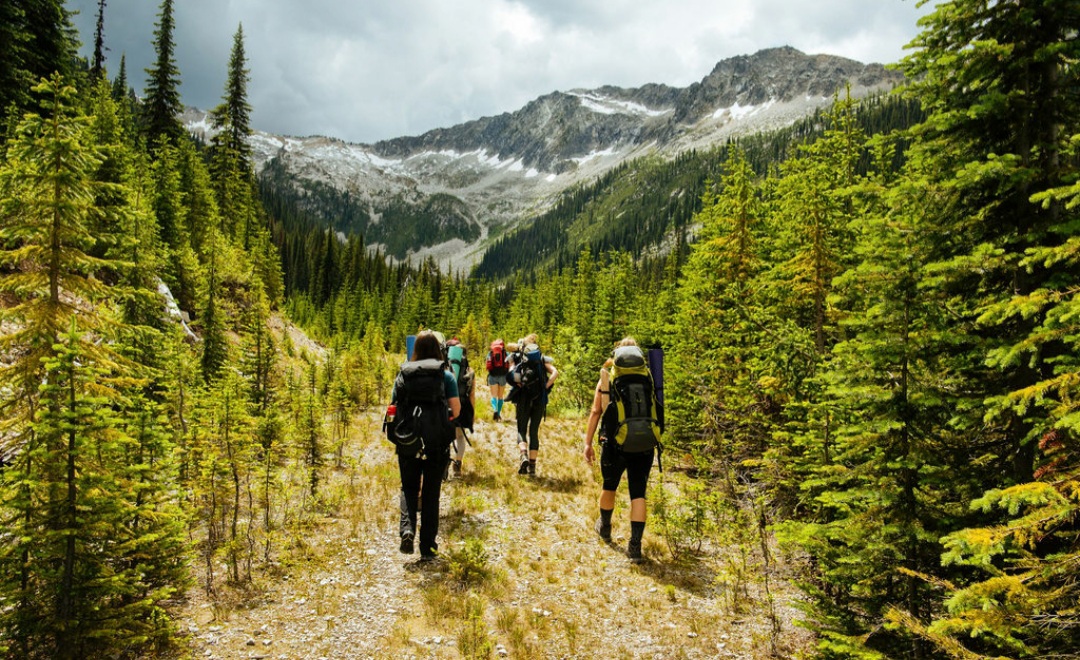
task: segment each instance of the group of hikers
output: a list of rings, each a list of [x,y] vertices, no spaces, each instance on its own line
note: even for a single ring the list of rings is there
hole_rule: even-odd
[[[383,426],[388,439],[395,445],[401,482],[400,501],[400,552],[412,555],[418,542],[421,562],[434,559],[438,553],[439,500],[443,480],[461,474],[462,462],[475,415],[475,374],[468,362],[466,349],[457,338],[446,340],[441,333],[425,330],[417,335],[396,378]],[[599,431],[602,484],[595,530],[601,539],[610,544],[617,489],[625,472],[629,486],[631,535],[625,552],[632,561],[642,561],[642,540],[646,519],[646,489],[663,427],[663,408],[646,357],[633,338],[627,337],[616,343],[611,356],[600,369],[586,428],[583,456],[590,465],[595,461],[594,439]],[[485,359],[493,422],[502,422],[505,402],[514,404],[520,457],[517,474],[535,476],[539,449],[539,427],[546,414],[549,394],[559,374],[552,357],[541,352],[538,335],[531,334],[514,343],[494,340]]]

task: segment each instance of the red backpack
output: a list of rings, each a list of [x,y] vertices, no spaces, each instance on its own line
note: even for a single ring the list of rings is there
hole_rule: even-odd
[[[507,357],[504,341],[500,339],[492,342],[490,346],[490,351],[486,358],[486,368],[489,375],[499,376],[504,375],[508,372]]]

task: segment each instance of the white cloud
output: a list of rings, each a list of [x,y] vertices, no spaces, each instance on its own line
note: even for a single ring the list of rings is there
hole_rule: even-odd
[[[221,101],[233,33],[242,22],[251,81],[248,92],[257,129],[292,135],[319,134],[366,142],[408,135],[518,109],[532,99],[552,91],[612,85],[634,87],[653,82],[682,87],[702,79],[720,59],[786,44],[807,52],[842,55],[866,62],[899,60],[903,46],[917,34],[916,18],[930,8],[917,9],[914,0],[754,0],[476,0],[397,0],[393,2],[359,3],[342,0],[186,0],[176,3],[176,61],[180,69],[184,102],[207,109]],[[105,34],[110,72],[115,75],[121,53],[126,54],[129,81],[140,93],[153,58],[152,39],[160,4],[144,0],[109,0],[106,6]],[[69,0],[68,7],[82,12],[76,19],[87,55],[92,44],[97,1]]]

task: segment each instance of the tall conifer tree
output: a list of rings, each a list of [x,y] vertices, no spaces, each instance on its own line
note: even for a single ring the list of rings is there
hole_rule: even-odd
[[[130,515],[141,503],[164,502],[162,484],[134,486],[130,470],[138,468],[124,448],[127,438],[115,413],[125,410],[124,388],[139,386],[134,365],[119,356],[122,346],[116,330],[136,330],[119,324],[111,299],[119,290],[106,284],[104,274],[124,272],[126,263],[89,256],[94,240],[89,230],[97,183],[93,178],[103,160],[91,143],[86,120],[75,112],[75,91],[56,76],[36,87],[47,116],[27,115],[0,171],[4,245],[0,260],[11,270],[0,277],[0,289],[18,302],[3,311],[3,318],[15,320],[21,329],[0,339],[0,350],[20,357],[0,372],[14,396],[5,397],[0,422],[21,441],[17,463],[2,473],[0,488],[15,540],[0,551],[0,582],[11,603],[0,615],[0,638],[19,656],[71,658],[109,655],[161,635],[168,618],[161,616],[160,601],[183,583],[183,569],[157,571],[158,562],[177,561],[177,528],[148,523],[149,536],[142,536]],[[166,577],[161,581],[145,577],[152,573]]]
[[[154,34],[154,45],[156,57],[154,66],[146,71],[149,77],[146,84],[144,107],[144,126],[150,148],[156,149],[168,141],[176,142],[182,135],[182,129],[178,118],[183,109],[179,93],[180,73],[174,58],[175,45],[173,39],[174,21],[172,0],[162,0],[160,11]]]
[[[929,626],[914,613],[897,610],[894,616],[956,657],[978,655],[1053,656],[1074,652],[1077,646],[1075,566],[1080,555],[1076,461],[1077,431],[1074,408],[1077,372],[1074,310],[1077,281],[1076,239],[1078,222],[1075,183],[1080,173],[1075,147],[1080,130],[1080,67],[1080,8],[1070,0],[999,2],[955,0],[940,3],[924,21],[924,30],[904,64],[929,115],[913,154],[928,163],[926,178],[941,194],[926,210],[938,229],[933,236],[938,247],[929,282],[958,320],[948,341],[958,363],[965,362],[959,391],[970,393],[955,417],[972,438],[979,440],[992,476],[982,484],[990,489],[974,505],[988,523],[949,536],[944,562],[986,570],[988,579],[956,587],[947,602],[949,612]]]

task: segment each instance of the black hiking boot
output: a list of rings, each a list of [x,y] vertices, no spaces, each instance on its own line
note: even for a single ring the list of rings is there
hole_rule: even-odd
[[[401,541],[399,549],[402,554],[412,554],[414,549],[414,537],[413,532],[404,532],[401,537]]]
[[[639,540],[630,539],[627,546],[627,557],[632,561],[640,561],[644,560],[642,552],[641,541]]]
[[[529,460],[527,472],[529,476],[535,476],[536,472],[536,460]]]
[[[497,412],[493,414],[493,421],[498,422],[502,421],[501,415]]]
[[[595,531],[602,540],[606,542],[611,542],[611,532],[612,528],[610,523],[606,524],[604,523],[603,518],[598,518],[594,526]]]
[[[529,462],[527,458],[523,458],[521,461],[518,472],[519,475],[524,475],[528,474],[529,466]]]
[[[461,460],[452,460],[452,470],[453,476],[457,477],[461,477],[462,468],[462,464]]]

